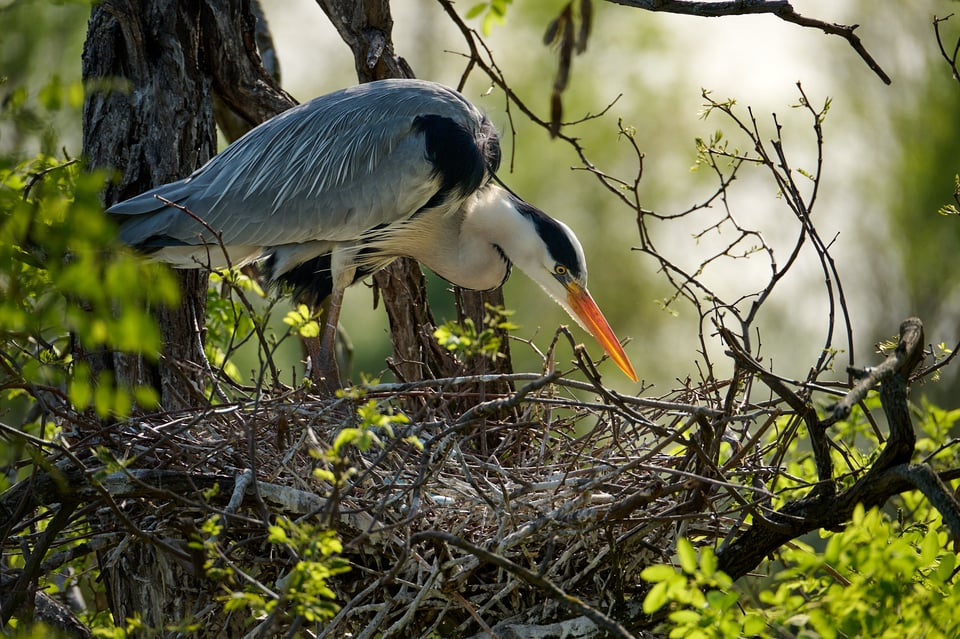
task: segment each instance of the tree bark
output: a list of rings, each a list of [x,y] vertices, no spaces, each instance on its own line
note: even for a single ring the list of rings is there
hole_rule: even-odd
[[[81,68],[88,91],[83,111],[83,150],[91,168],[119,169],[120,177],[106,188],[105,201],[108,205],[167,182],[186,177],[215,154],[217,139],[214,111],[214,92],[239,119],[241,128],[252,126],[296,104],[263,69],[255,42],[256,19],[249,0],[111,0],[93,5]],[[127,618],[137,616],[157,637],[176,634],[170,627],[180,623],[197,623],[200,630],[194,636],[241,636],[243,614],[231,618],[209,604],[215,587],[196,566],[135,538],[122,551],[102,554],[101,566],[115,623],[123,627]],[[203,400],[199,363],[205,362],[203,351],[207,273],[199,269],[180,271],[181,305],[157,310],[165,348],[156,368],[136,356],[125,354],[88,354],[96,371],[112,371],[120,384],[151,384],[159,389],[163,409],[171,411],[195,406]],[[129,519],[145,529],[152,507],[146,501],[127,508]],[[167,538],[171,548],[186,544],[180,531],[150,530],[149,534]]]
[[[215,154],[216,144],[210,77],[200,71],[202,62],[197,40],[200,16],[196,6],[147,0],[118,0],[93,6],[83,55],[82,74],[89,89],[83,109],[83,152],[91,168],[121,169],[121,178],[107,186],[105,201],[108,205],[167,182],[185,177]],[[203,362],[202,337],[196,330],[205,314],[206,274],[199,270],[180,273],[181,308],[159,310],[165,352],[156,370],[137,357],[120,354],[103,358],[94,368],[113,370],[119,383],[151,383],[159,388],[163,406],[170,411],[190,405],[197,379],[184,372],[180,362]]]

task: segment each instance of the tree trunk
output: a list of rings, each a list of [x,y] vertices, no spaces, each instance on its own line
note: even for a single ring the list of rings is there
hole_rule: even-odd
[[[153,0],[120,0],[93,6],[83,57],[83,80],[88,87],[83,116],[83,152],[92,168],[120,168],[122,177],[108,186],[104,198],[108,205],[164,183],[185,177],[215,153],[216,141],[209,77],[201,72],[197,39],[199,15],[197,8]],[[196,334],[197,319],[205,316],[206,275],[200,271],[180,275],[182,308],[161,310],[161,328],[167,349],[156,371],[137,358],[119,354],[98,367],[114,370],[118,383],[152,381],[160,390],[163,406],[170,411],[190,405],[197,379],[179,364],[202,361],[201,336]]]
[[[262,68],[254,37],[256,21],[249,0],[114,0],[93,5],[83,56],[83,79],[88,88],[83,115],[83,150],[91,168],[119,169],[121,177],[106,188],[105,200],[108,205],[161,184],[185,177],[214,155],[217,141],[213,100],[215,90],[223,104],[239,118],[238,127],[252,126],[295,104]],[[245,615],[223,616],[219,606],[210,605],[215,587],[193,563],[182,561],[135,537],[121,553],[103,553],[100,561],[115,622],[124,627],[126,619],[137,616],[155,637],[178,634],[171,626],[195,622],[200,629],[194,636],[240,636]],[[163,409],[170,411],[196,406],[203,401],[199,362],[204,362],[203,347],[207,273],[199,269],[179,272],[181,305],[157,310],[164,343],[163,355],[156,368],[129,354],[90,354],[94,369],[112,371],[119,383],[150,383],[159,389]],[[179,530],[150,530],[147,523],[154,507],[149,502],[127,506],[127,515],[141,530],[165,539],[170,546],[184,548],[186,542]]]

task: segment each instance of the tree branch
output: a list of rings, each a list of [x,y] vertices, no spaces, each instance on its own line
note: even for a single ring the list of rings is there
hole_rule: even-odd
[[[606,0],[611,3],[654,12],[661,12],[702,17],[718,17],[734,15],[772,14],[787,22],[820,30],[827,34],[839,36],[846,40],[869,67],[886,84],[891,84],[891,79],[866,49],[855,32],[859,25],[843,25],[806,17],[798,13],[788,0],[738,0],[716,1],[668,0]]]
[[[881,365],[861,371],[848,371],[860,378],[856,385],[840,400],[830,408],[831,416],[824,420],[824,426],[829,426],[848,417],[853,407],[863,400],[872,388],[895,373],[900,373],[906,381],[912,371],[922,360],[922,354],[924,337],[922,323],[918,318],[908,318],[901,323],[899,342],[895,350]]]
[[[948,525],[954,538],[960,540],[960,506],[940,477],[926,464],[902,464],[889,469],[889,474],[903,479],[909,482],[923,493],[935,508],[941,513],[944,522]]]
[[[950,14],[943,18],[935,17],[933,23],[936,39],[940,53],[943,58],[951,68],[953,78],[960,83],[960,66],[958,66],[958,59],[960,59],[960,37],[958,37],[953,47],[952,52],[947,52],[944,40],[940,30],[941,23],[945,22],[951,18],[954,14]]]
[[[525,568],[502,556],[465,541],[456,535],[440,531],[423,531],[412,536],[410,540],[411,545],[427,540],[440,541],[460,548],[482,560],[492,564],[519,577],[524,581],[544,591],[566,608],[586,617],[605,630],[609,636],[625,639],[633,639],[633,637],[620,623],[586,604],[578,598],[570,595],[537,573]]]
[[[960,476],[960,470],[955,469],[939,475],[926,465],[907,465],[914,451],[915,437],[906,401],[906,391],[910,373],[921,362],[923,349],[923,329],[919,318],[908,318],[901,323],[899,343],[896,350],[881,365],[867,371],[862,380],[833,408],[832,415],[815,426],[820,430],[848,415],[851,407],[861,400],[872,387],[881,384],[881,401],[890,426],[890,436],[873,465],[849,488],[833,497],[815,491],[806,497],[788,502],[781,508],[767,517],[778,525],[774,529],[758,522],[737,537],[732,544],[718,551],[718,568],[736,579],[754,569],[768,554],[792,539],[816,529],[841,527],[849,519],[858,503],[869,508],[883,505],[892,496],[918,487],[941,513],[955,535],[960,534],[960,505],[941,482]]]
[[[201,3],[203,49],[206,55],[217,96],[225,102],[233,113],[242,118],[249,127],[255,126],[296,105],[297,101],[280,87],[278,83],[263,66],[257,44],[257,18],[253,11],[260,11],[257,3],[250,0],[231,0],[227,9],[220,3]],[[241,128],[227,135],[234,139],[245,131]]]
[[[45,529],[39,541],[35,546],[26,561],[25,566],[14,584],[7,591],[0,607],[0,628],[5,628],[12,617],[21,607],[36,586],[37,581],[40,574],[40,566],[49,549],[58,538],[60,534],[67,526],[78,504],[74,502],[64,502],[59,508]]]

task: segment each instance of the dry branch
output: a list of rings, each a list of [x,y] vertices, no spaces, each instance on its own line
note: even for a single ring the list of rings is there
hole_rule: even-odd
[[[732,543],[718,551],[719,568],[736,579],[754,569],[772,552],[792,539],[816,529],[834,529],[846,524],[858,503],[868,508],[883,505],[892,496],[915,487],[922,490],[944,517],[954,536],[960,537],[960,506],[930,467],[907,465],[914,451],[915,435],[906,400],[906,392],[910,374],[923,359],[923,325],[918,318],[909,318],[901,324],[897,349],[879,366],[865,371],[857,385],[829,410],[829,417],[808,424],[812,435],[816,432],[822,447],[829,426],[848,416],[853,406],[862,401],[868,391],[881,384],[880,396],[890,429],[890,436],[871,467],[848,489],[837,494],[815,490],[809,496],[789,502],[778,510],[766,516],[778,526],[770,527],[758,522],[738,535]],[[774,392],[783,393],[780,381],[761,374],[761,378]],[[799,408],[809,422],[815,413],[812,406],[805,405]],[[824,477],[821,455],[817,457],[822,482],[833,482],[832,475]]]
[[[948,52],[946,43],[941,32],[941,25],[953,17],[953,13],[942,18],[935,17],[933,23],[936,39],[941,56],[951,68],[953,79],[960,83],[960,66],[957,65],[960,60],[960,37],[957,38],[953,46],[952,51]]]
[[[886,84],[891,84],[891,79],[866,49],[855,32],[859,25],[843,25],[806,17],[798,13],[788,0],[740,0],[718,1],[670,0],[606,0],[612,3],[652,11],[704,17],[717,17],[737,15],[772,14],[787,22],[820,30],[827,34],[839,36],[846,40],[874,73]]]
[[[167,541],[211,516],[226,524],[216,539],[223,557],[237,567],[253,566],[265,593],[277,593],[291,557],[259,553],[272,520],[281,515],[333,525],[354,568],[332,584],[343,607],[323,635],[392,633],[415,637],[443,634],[515,637],[637,635],[656,624],[639,609],[646,587],[638,575],[646,565],[668,561],[678,533],[721,545],[720,565],[735,577],[747,573],[781,544],[811,529],[842,525],[857,503],[880,505],[897,493],[919,487],[953,527],[960,524],[960,511],[942,483],[959,475],[958,469],[941,473],[897,458],[892,466],[869,468],[852,487],[834,496],[816,492],[771,511],[771,493],[749,479],[765,472],[752,454],[741,454],[721,466],[710,461],[717,424],[759,424],[761,434],[777,416],[805,401],[741,351],[731,337],[731,355],[783,395],[782,405],[739,404],[733,413],[702,402],[705,388],[685,388],[660,398],[631,398],[604,390],[588,401],[576,398],[571,390],[597,387],[556,376],[511,376],[510,382],[527,381],[520,390],[458,414],[449,400],[478,381],[472,377],[368,387],[364,399],[323,399],[296,392],[253,398],[188,414],[156,415],[103,426],[98,435],[53,451],[46,467],[0,496],[0,510],[13,516],[5,543],[31,538],[38,558],[16,581],[27,584],[63,563],[53,558],[62,551],[74,559],[85,550],[112,556],[103,539],[122,548],[128,539],[151,538],[162,552],[191,554]],[[385,404],[415,407],[415,417],[380,448],[350,452],[353,478],[338,490],[312,476],[317,451],[327,449],[343,427],[356,425],[353,407],[370,398]],[[62,548],[28,534],[36,520],[65,510],[57,504],[75,505],[69,524],[90,537],[90,544]],[[902,346],[875,370],[898,371],[873,380],[903,390],[919,338],[919,322],[905,321]],[[119,509],[113,520],[91,516],[104,506]],[[96,452],[109,441],[116,457]],[[131,525],[149,512],[150,527]],[[887,390],[883,402],[901,397]],[[741,528],[750,514],[753,526]]]

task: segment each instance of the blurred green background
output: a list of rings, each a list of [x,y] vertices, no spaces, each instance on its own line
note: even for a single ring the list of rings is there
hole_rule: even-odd
[[[657,14],[595,1],[595,23],[587,52],[575,58],[564,109],[567,121],[598,113],[616,100],[605,116],[564,131],[578,138],[601,171],[631,181],[637,172],[636,156],[618,132],[618,120],[633,128],[645,158],[640,193],[644,209],[673,214],[707,198],[716,186],[708,171],[691,172],[696,156],[695,139],[722,129],[734,146],[745,146],[732,123],[716,116],[701,119],[702,88],[718,99],[735,98],[741,109],[751,106],[766,140],[775,134],[770,115],[776,111],[793,167],[813,170],[815,141],[808,114],[798,108],[798,80],[816,106],[833,99],[824,126],[825,161],[814,218],[838,265],[852,314],[858,366],[875,364],[874,344],[893,335],[901,319],[915,313],[925,321],[928,342],[954,345],[959,337],[960,288],[953,268],[960,240],[959,220],[936,212],[952,201],[955,175],[960,172],[960,87],[937,50],[931,21],[960,8],[951,0],[901,0],[878,3],[865,0],[795,1],[799,13],[831,22],[860,25],[859,37],[894,81],[884,86],[843,39],[765,16],[708,19]],[[488,112],[504,134],[503,179],[525,199],[571,225],[584,243],[590,269],[590,289],[620,338],[632,338],[626,350],[641,378],[656,385],[653,394],[665,393],[683,379],[698,376],[698,318],[692,307],[679,302],[664,310],[659,302],[672,292],[652,260],[631,249],[639,244],[635,215],[582,170],[574,151],[512,110],[516,137],[511,136],[504,100],[477,71],[464,93]],[[23,126],[37,126],[49,147],[75,157],[80,153],[80,58],[89,7],[88,2],[0,1],[0,100],[46,101],[55,114],[51,123],[25,109],[22,118],[0,122],[0,153],[36,151],[21,145]],[[313,0],[265,0],[265,12],[277,46],[285,89],[302,101],[355,82],[352,57]],[[756,324],[767,363],[783,375],[803,377],[825,340],[827,299],[814,254],[808,250],[776,292]],[[511,4],[505,23],[494,28],[487,41],[513,89],[546,119],[557,51],[543,44],[543,31],[564,3],[554,0]],[[464,69],[466,45],[434,0],[395,0],[395,45],[420,77],[456,86]],[[735,182],[729,201],[738,220],[761,231],[770,244],[787,250],[796,232],[796,222],[780,201],[775,185],[760,170],[750,170]],[[390,351],[384,311],[373,310],[370,290],[359,285],[349,292],[343,322],[356,347],[355,371],[380,372]],[[558,324],[571,322],[528,280],[516,273],[505,287],[507,305],[516,310],[517,336],[546,349]],[[695,267],[723,237],[696,240],[710,215],[650,227],[660,248],[674,263]],[[769,272],[763,255],[754,259],[717,261],[702,275],[728,301],[755,292]],[[439,320],[453,315],[446,283],[431,277],[431,295]],[[949,370],[942,381],[924,389],[943,402],[957,395],[958,376]],[[539,360],[527,345],[513,345],[516,370],[538,370]],[[624,391],[634,390],[609,362],[602,368],[607,382]],[[960,16],[942,25],[950,47],[960,33]],[[706,343],[716,361],[724,360],[718,337]],[[850,356],[843,351],[837,355],[838,377]],[[559,346],[560,362],[571,359],[568,346]],[[292,363],[300,356],[292,344],[286,355]],[[456,5],[465,14],[472,2]],[[595,356],[600,348],[586,341]]]

